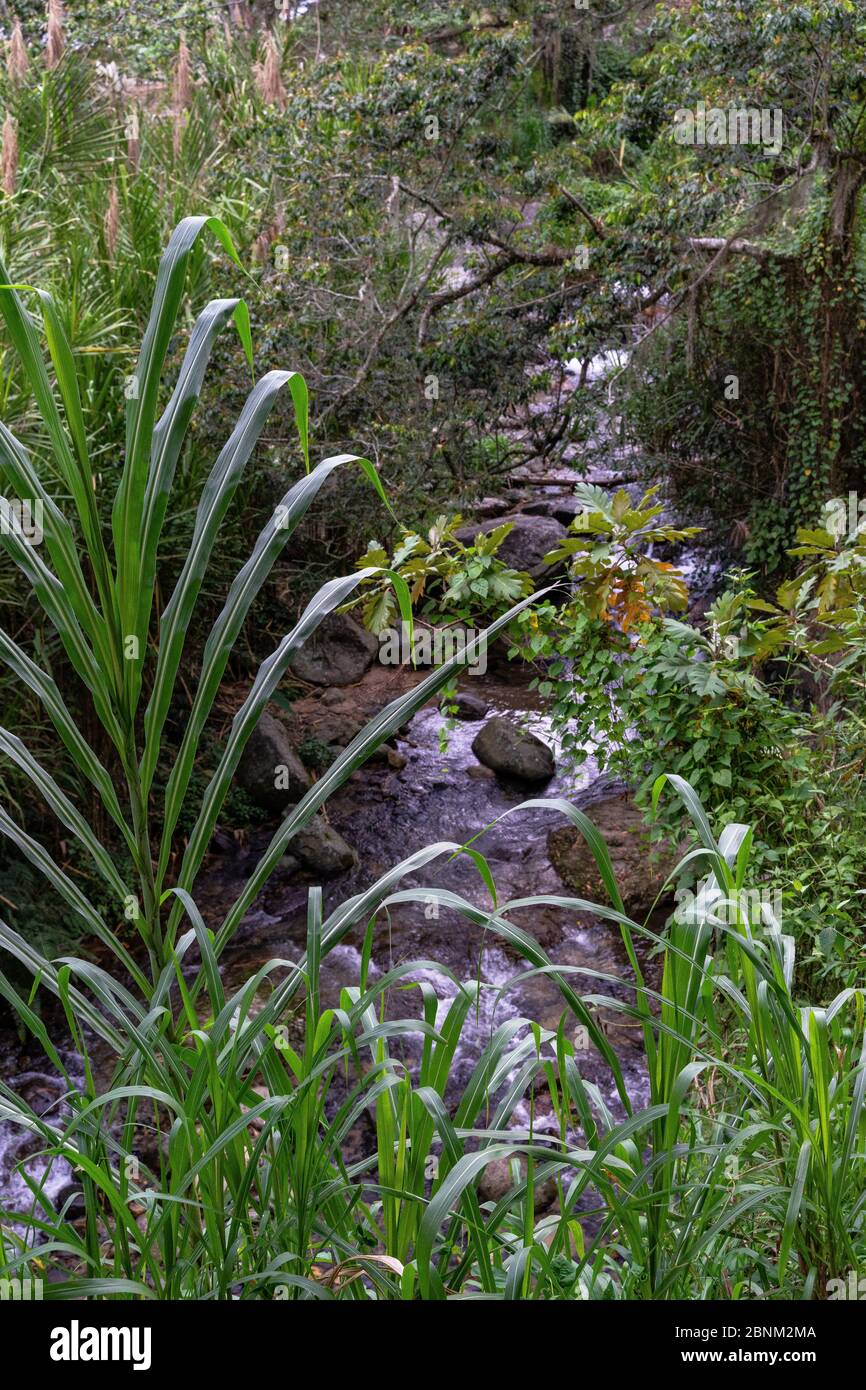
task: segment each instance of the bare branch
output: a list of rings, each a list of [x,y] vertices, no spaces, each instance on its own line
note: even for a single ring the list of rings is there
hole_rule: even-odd
[[[605,226],[583,203],[579,198],[568,189],[561,187],[560,191],[573,206],[577,209],[599,237],[603,239],[609,235],[609,231]]]
[[[774,253],[756,243],[737,237],[732,238],[712,237],[688,237],[687,244],[691,249],[718,252],[725,254],[743,255],[751,257],[761,262],[765,262],[772,257]]]

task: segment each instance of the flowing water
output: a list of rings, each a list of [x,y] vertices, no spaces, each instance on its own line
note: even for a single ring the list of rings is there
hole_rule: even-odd
[[[399,746],[408,761],[402,771],[370,766],[357,773],[329,803],[327,816],[359,854],[358,867],[325,885],[325,913],[415,851],[437,840],[463,843],[490,829],[474,845],[485,855],[496,883],[499,904],[513,898],[566,891],[549,861],[547,833],[563,823],[561,814],[530,809],[499,819],[531,795],[566,796],[586,808],[606,786],[590,756],[576,781],[567,785],[559,774],[538,794],[510,784],[482,770],[470,746],[482,724],[457,721],[444,730],[443,715],[431,705],[416,715]],[[452,1079],[454,1091],[462,1088],[494,1028],[507,1019],[524,1016],[554,1030],[564,1009],[561,995],[548,976],[525,978],[526,966],[500,939],[453,912],[423,901],[397,905],[379,916],[371,979],[398,963],[413,960],[436,961],[460,980],[481,980],[480,1002],[467,1019]],[[577,991],[631,1000],[630,971],[617,930],[596,917],[544,906],[514,912],[512,920],[539,941],[556,965],[573,969],[570,981]],[[272,957],[294,960],[304,951],[308,885],[287,867],[274,873],[222,960],[228,990]],[[65,1111],[63,1082],[48,1067],[34,1042],[21,1039],[8,1021],[0,1029],[0,1075],[41,1113],[59,1119]],[[510,668],[465,679],[465,689],[488,703],[488,715],[504,713],[553,742],[527,675]],[[270,837],[263,833],[232,854],[216,855],[200,878],[196,897],[208,923],[217,926]],[[0,1119],[0,1200],[12,1207],[27,1194],[17,1166],[25,1158],[27,1173],[39,1179],[45,1162],[32,1154],[39,1145],[17,1128]],[[468,856],[435,860],[420,878],[407,878],[401,888],[445,887],[485,910],[491,906],[485,882]],[[619,1057],[633,1106],[646,1101],[647,1085],[639,1031],[621,1014],[601,1009],[597,1015]],[[358,984],[361,939],[357,933],[346,938],[322,963],[323,1003],[336,1003],[341,988]],[[527,501],[554,500],[571,492],[575,475],[567,468],[538,479],[529,468],[520,481]],[[597,1084],[615,1112],[620,1108],[609,1068],[591,1049],[579,1058],[583,1075]],[[426,980],[438,993],[440,1019],[456,992],[452,979],[426,966],[412,977]],[[67,1186],[71,1176],[66,1164],[55,1164],[45,1189],[53,1198]],[[394,1007],[401,1017],[420,1012],[416,995],[395,992]],[[63,1056],[75,1081],[81,1072],[79,1060],[70,1052]],[[65,1035],[61,1019],[50,1023],[54,1039]],[[111,1059],[97,1056],[107,1076]]]
[[[360,868],[325,889],[326,910],[373,881],[387,869],[434,841],[466,842],[492,826],[472,846],[486,856],[500,901],[546,893],[568,895],[548,858],[547,835],[564,820],[561,813],[514,809],[530,796],[568,795],[579,805],[593,782],[598,792],[597,769],[589,759],[579,782],[566,788],[557,777],[537,794],[480,772],[471,744],[482,724],[459,721],[447,727],[447,749],[439,748],[446,722],[437,708],[427,707],[416,716],[400,749],[409,760],[402,772],[368,771],[330,803],[329,818],[360,854]],[[495,1027],[510,1017],[527,1016],[554,1029],[565,1006],[552,980],[541,976],[507,987],[528,968],[509,947],[455,912],[423,900],[396,906],[379,916],[371,979],[401,962],[422,959],[444,964],[459,980],[482,979],[480,1008],[471,1012],[460,1045],[454,1083],[463,1085]],[[618,933],[595,918],[545,907],[517,910],[510,920],[531,934],[559,965],[583,967],[627,979],[629,971]],[[277,872],[227,958],[226,976],[238,982],[255,966],[273,955],[296,957],[304,946],[306,889],[282,883]],[[448,888],[482,909],[492,906],[485,883],[469,856],[443,857],[399,885],[406,888]],[[505,713],[551,742],[548,728],[526,685],[491,677],[468,680],[465,687],[489,703],[489,714]],[[344,941],[324,962],[323,983],[326,1002],[336,1002],[341,987],[357,983],[361,936]],[[610,1016],[608,1023],[636,1101],[645,1093],[639,1034]],[[582,1068],[614,1102],[614,1087],[602,1060],[590,1052]],[[441,1017],[457,988],[446,976],[423,970],[439,996]],[[576,990],[609,992],[628,998],[628,989],[574,976]],[[400,996],[399,1013],[409,1013],[405,995]]]
[[[565,892],[547,854],[547,832],[563,822],[560,814],[530,809],[493,824],[533,793],[480,772],[470,745],[482,724],[446,721],[437,708],[427,707],[416,715],[399,747],[408,760],[402,771],[366,769],[329,802],[329,819],[359,853],[358,867],[325,885],[325,911],[375,880],[385,870],[434,840],[463,843],[493,825],[474,846],[485,855],[496,883],[499,903],[533,894]],[[371,978],[402,962],[419,959],[445,965],[458,980],[482,980],[479,1006],[470,1010],[452,1078],[453,1091],[462,1089],[494,1028],[511,1017],[528,1017],[554,1030],[565,1006],[555,985],[543,975],[509,984],[527,970],[523,961],[500,941],[456,913],[423,901],[398,905],[379,917]],[[556,964],[617,976],[623,983],[612,985],[591,976],[570,976],[578,992],[609,993],[629,999],[627,962],[616,929],[586,915],[545,907],[516,911],[511,920],[538,939]],[[308,885],[292,873],[277,869],[224,957],[224,977],[230,991],[269,958],[297,959],[304,950]],[[0,1073],[41,1113],[58,1120],[65,1114],[64,1085],[39,1056],[38,1047],[8,1031],[0,1034]],[[205,916],[216,924],[267,841],[257,837],[235,856],[218,856],[204,874],[199,901]],[[506,677],[486,676],[467,680],[467,689],[489,703],[489,714],[506,713],[549,740],[551,735],[527,685]],[[491,906],[486,885],[469,856],[444,857],[400,887],[444,887],[485,909]],[[646,1085],[639,1034],[618,1015],[601,1013],[610,1039],[620,1057],[630,1096],[637,1105],[645,1099]],[[15,1166],[39,1145],[9,1123],[0,1122],[0,1192],[9,1206],[26,1197],[26,1186]],[[336,1004],[341,988],[358,984],[361,938],[357,933],[344,940],[322,963],[322,1002]],[[597,770],[589,759],[578,783],[566,786],[558,777],[539,793],[546,796],[567,795],[581,805],[598,789]],[[592,1049],[581,1056],[581,1069],[618,1110],[615,1089],[606,1064]],[[433,985],[440,1002],[440,1020],[457,990],[449,976],[426,967],[410,977]],[[53,1198],[69,1184],[68,1165],[56,1164],[45,1189]],[[402,1018],[419,1012],[411,992],[395,992],[394,1009]],[[25,1166],[32,1177],[41,1178],[45,1161],[31,1157]],[[65,1055],[73,1076],[78,1070],[74,1054]],[[415,1050],[410,1040],[402,1049],[409,1059]]]

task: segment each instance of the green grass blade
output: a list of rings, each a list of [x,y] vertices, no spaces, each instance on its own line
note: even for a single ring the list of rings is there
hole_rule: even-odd
[[[139,592],[143,544],[142,530],[146,491],[162,374],[167,351],[183,296],[188,260],[199,235],[206,229],[213,233],[236,264],[240,264],[227,229],[217,217],[186,217],[176,226],[161,260],[150,318],[133,377],[134,385],[127,398],[126,449],[124,468],[113,506],[112,523],[117,571],[117,588],[121,638],[136,635],[139,610],[150,597]],[[138,672],[130,669],[138,663],[130,661],[125,672],[126,709],[131,713]]]
[[[189,551],[171,598],[162,616],[158,657],[153,691],[145,713],[145,748],[141,763],[141,778],[144,795],[149,791],[158,758],[159,742],[176,680],[185,638],[218,532],[250,456],[279,393],[286,384],[293,391],[301,380],[296,373],[270,372],[259,381],[248,398],[230,438],[221,452],[205,485],[199,504]]]
[[[169,859],[172,838],[188,787],[201,734],[215,698],[233,646],[251,605],[286,542],[333,471],[347,463],[357,463],[382,496],[381,483],[371,463],[354,455],[340,455],[325,460],[292,487],[275,510],[273,517],[258,538],[249,559],[233,581],[223,609],[216,621],[204,648],[201,674],[184,736],[168,781],[165,798],[164,822],[157,881],[162,882]],[[159,719],[155,709],[154,723]]]
[[[378,570],[365,570],[330,582],[322,587],[308,605],[298,623],[261,667],[243,704],[236,714],[218,766],[206,788],[198,818],[191,832],[180,870],[179,881],[184,888],[190,889],[209,845],[219,813],[244,749],[270,699],[289,666],[291,659],[327,615],[342,605],[360,584]]]
[[[86,776],[99,793],[106,810],[123,834],[128,847],[134,855],[137,851],[135,839],[123,816],[111,777],[81,733],[75,720],[65,704],[54,679],[36,665],[26,653],[4,633],[0,630],[0,658],[38,698],[79,770]]]
[[[57,817],[79,840],[89,853],[120,904],[129,896],[129,890],[118,874],[113,858],[102,845],[85,819],[45,769],[35,758],[17,736],[0,727],[0,751],[14,761],[28,777],[32,785],[38,790]]]

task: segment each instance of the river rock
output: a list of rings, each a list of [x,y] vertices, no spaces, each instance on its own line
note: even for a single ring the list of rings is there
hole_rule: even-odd
[[[575,517],[585,510],[585,505],[574,496],[570,494],[557,494],[538,499],[526,505],[524,511],[528,515],[552,517],[568,528]]]
[[[358,863],[358,855],[335,829],[320,815],[316,815],[305,827],[294,835],[290,842],[290,853],[311,873],[323,879],[329,879],[343,873]]]
[[[471,504],[471,510],[474,516],[482,520],[486,520],[495,517],[500,517],[509,511],[510,504],[508,499],[501,497],[487,496]]]
[[[443,700],[443,710],[461,721],[470,722],[480,721],[486,717],[489,707],[487,702],[476,696],[464,691],[457,691],[452,698]]]
[[[504,1157],[492,1160],[483,1170],[478,1185],[477,1194],[480,1201],[498,1203],[516,1185],[511,1170],[511,1159]],[[537,1213],[547,1210],[557,1198],[557,1190],[555,1180],[551,1177],[535,1185],[535,1209]],[[526,1157],[518,1154],[518,1162],[521,1178],[525,1178],[527,1167]]]
[[[345,706],[339,709],[329,708],[318,718],[312,722],[313,737],[336,753],[345,748],[367,724],[368,720],[362,711]]]
[[[496,775],[491,768],[479,764],[469,766],[466,770],[467,776],[474,780],[489,780],[494,781]]]
[[[80,1185],[73,1181],[66,1183],[58,1190],[53,1199],[53,1204],[57,1212],[65,1208],[64,1219],[71,1223],[82,1220],[87,1214],[87,1207],[84,1192]]]
[[[550,578],[563,569],[561,561],[552,565],[545,563],[545,556],[560,545],[567,535],[566,528],[553,517],[529,515],[522,513],[487,520],[479,524],[460,527],[454,535],[465,544],[472,544],[478,533],[488,534],[505,523],[512,523],[513,527],[496,552],[498,558],[509,567],[529,574],[533,579]]]
[[[244,749],[237,773],[238,781],[256,805],[275,814],[281,814],[288,803],[299,801],[311,785],[309,776],[286,731],[278,719],[264,710]]]
[[[472,743],[472,750],[479,761],[494,771],[531,785],[549,781],[555,770],[555,761],[549,747],[533,734],[519,728],[506,717],[496,716],[488,721]]]
[[[345,686],[359,682],[375,660],[379,649],[378,640],[347,614],[332,613],[328,615],[310,636],[292,660],[291,669],[298,678],[313,685],[330,686]]]
[[[329,708],[339,708],[345,702],[346,696],[340,689],[330,688],[323,691],[320,697],[320,704]]]
[[[628,791],[618,791],[604,796],[582,809],[604,838],[611,857],[617,882],[628,914],[641,920],[651,910],[666,878],[677,862],[678,854],[668,843],[649,845],[645,819]],[[553,829],[548,836],[548,851],[550,860],[566,887],[577,896],[605,905],[611,905],[592,852],[583,837],[576,828],[569,824]]]
[[[386,767],[392,771],[401,771],[406,767],[408,759],[389,743],[383,743],[365,760],[364,768],[379,768]]]

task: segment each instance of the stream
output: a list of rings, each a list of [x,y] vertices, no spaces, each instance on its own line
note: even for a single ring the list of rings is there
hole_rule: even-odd
[[[438,839],[465,843],[530,796],[566,796],[591,811],[592,797],[607,786],[590,757],[571,784],[558,775],[538,793],[510,784],[481,768],[470,747],[480,722],[448,721],[446,751],[439,747],[445,717],[430,705],[416,714],[398,748],[408,761],[402,770],[366,768],[329,801],[328,819],[358,851],[359,866],[324,885],[325,913],[414,851]],[[565,1004],[551,979],[541,975],[507,989],[508,982],[527,968],[516,953],[457,914],[420,903],[400,904],[379,916],[370,981],[400,962],[422,958],[444,964],[458,980],[483,980],[479,1006],[469,1011],[452,1073],[450,1095],[460,1094],[494,1029],[509,1018],[528,1017],[555,1031]],[[295,959],[304,951],[308,884],[278,867],[223,957],[223,973],[228,993],[271,957]],[[627,1000],[629,968],[617,931],[596,918],[547,907],[515,911],[511,920],[538,939],[555,964],[584,967],[621,978],[622,986],[572,976],[577,992],[612,992]],[[563,818],[533,809],[513,814],[487,832],[475,845],[489,862],[500,902],[532,894],[567,893],[548,858],[547,835]],[[35,1042],[21,1041],[8,1024],[0,1033],[1,1074],[37,1111],[57,1120],[66,1112],[63,1083],[48,1067]],[[216,856],[204,870],[198,900],[207,921],[215,923],[242,886],[270,835],[259,831],[237,854]],[[550,742],[550,730],[527,683],[509,671],[466,679],[464,687],[489,705],[489,714],[507,714]],[[0,1193],[5,1206],[27,1199],[26,1183],[15,1167],[25,1158],[27,1173],[38,1180],[46,1170],[44,1160],[29,1157],[40,1144],[9,1123],[0,1122]],[[400,887],[446,887],[486,910],[492,905],[485,885],[469,856],[435,861],[420,878],[406,878]],[[633,1105],[645,1102],[647,1088],[639,1030],[617,1015],[601,1016],[619,1058]],[[321,976],[322,1006],[337,1004],[341,988],[358,984],[362,932],[354,932],[324,959]],[[582,1075],[597,1084],[615,1113],[622,1113],[608,1067],[593,1049],[580,1055]],[[410,977],[430,983],[438,997],[440,1023],[457,989],[449,976],[425,968]],[[64,1196],[72,1176],[67,1164],[55,1163],[45,1188],[50,1197]],[[394,1011],[404,1018],[420,1012],[414,992],[395,992]],[[535,1114],[536,1130],[556,1127],[542,1100]],[[417,1053],[414,1037],[392,1048],[408,1060]],[[74,1077],[80,1076],[79,1060],[67,1049],[63,1057]],[[96,1048],[97,1069],[110,1073],[110,1057]],[[529,1114],[518,1108],[514,1123],[527,1124]]]
[[[470,747],[482,723],[457,721],[447,730],[447,752],[439,751],[444,717],[434,706],[419,711],[399,747],[408,764],[398,773],[378,769],[349,784],[329,803],[329,819],[360,855],[360,867],[325,888],[325,912],[370,884],[389,867],[436,840],[464,843],[492,826],[473,847],[486,856],[500,901],[548,892],[568,896],[548,857],[547,833],[564,822],[559,812],[518,811],[496,825],[491,824],[532,796],[566,796],[584,805],[602,786],[591,758],[584,766],[579,783],[568,786],[558,776],[539,792],[512,785],[481,768]],[[500,989],[528,967],[515,952],[454,912],[415,902],[397,905],[379,916],[371,977],[413,958],[441,962],[460,980],[483,979],[480,1006],[469,1012],[451,1080],[455,1089],[462,1088],[494,1029],[507,1019],[524,1015],[554,1030],[564,1007],[560,992],[548,977],[540,976],[500,993]],[[276,955],[298,956],[305,939],[306,888],[284,885],[276,873],[226,956],[226,979],[237,984],[267,958]],[[558,965],[581,966],[627,978],[628,966],[618,933],[595,919],[547,907],[516,911],[511,919],[535,938]],[[504,713],[551,742],[549,729],[526,685],[488,676],[466,680],[465,687],[489,705],[488,716]],[[449,888],[480,908],[492,907],[487,889],[471,858],[435,860],[420,877],[409,877],[399,886]],[[336,1004],[341,987],[357,983],[361,931],[341,943],[322,963],[323,1001]],[[611,1034],[635,1101],[645,1092],[640,1034],[611,1018]],[[589,1052],[583,1069],[616,1109],[615,1089],[602,1059]],[[424,970],[411,978],[427,978],[437,991],[440,1022],[455,993],[455,984],[444,975]],[[416,1012],[403,992],[397,1001],[401,1016]],[[577,990],[595,990],[596,982],[577,977]]]
[[[450,720],[442,749],[443,714],[432,704],[418,712],[397,743],[406,765],[399,769],[369,763],[328,802],[327,818],[359,855],[357,866],[324,885],[325,914],[414,851],[439,839],[464,843],[492,826],[475,845],[488,860],[500,902],[533,894],[568,894],[549,859],[547,837],[564,818],[533,809],[496,820],[531,796],[565,796],[592,815],[592,800],[611,789],[590,756],[571,782],[560,771],[540,791],[512,785],[480,765],[470,746],[483,723]],[[451,1077],[451,1099],[462,1089],[494,1029],[509,1018],[525,1017],[555,1031],[565,1004],[551,979],[543,975],[508,986],[527,966],[499,940],[456,914],[420,903],[401,904],[379,915],[370,982],[397,963],[418,958],[443,964],[460,980],[480,979],[486,985],[466,1021]],[[613,983],[574,974],[570,979],[577,991],[631,998],[629,965],[617,930],[596,917],[546,907],[520,910],[511,919],[541,943],[554,963],[612,975]],[[273,874],[224,955],[222,965],[228,992],[271,957],[297,959],[305,947],[308,882],[299,880],[292,860]],[[0,1075],[38,1111],[56,1120],[65,1113],[64,1084],[47,1064],[36,1043],[20,1037],[6,1012],[0,1022]],[[550,729],[526,671],[499,659],[482,675],[464,675],[461,688],[487,704],[488,715],[505,714],[553,745]],[[206,921],[217,926],[270,838],[271,830],[254,832],[231,852],[214,854],[201,873],[195,896]],[[38,1180],[46,1170],[35,1140],[0,1119],[0,1202],[11,1208],[29,1196],[18,1164]],[[639,1028],[619,1013],[596,1012],[618,1057],[633,1106],[644,1104],[648,1090]],[[492,906],[484,882],[469,856],[435,861],[420,880],[405,879],[400,887],[447,887],[483,909]],[[323,1006],[337,1003],[341,988],[358,984],[362,932],[354,932],[324,959],[321,979]],[[517,479],[527,509],[569,498],[576,478],[570,468],[540,473],[530,464]],[[592,1048],[579,1057],[582,1075],[597,1085],[615,1114],[622,1112],[608,1066]],[[429,981],[438,996],[440,1021],[456,992],[452,979],[431,969],[412,976]],[[66,1163],[55,1163],[45,1189],[54,1200],[68,1189],[72,1175]],[[414,991],[393,991],[395,1017],[420,1013],[420,1001]],[[556,1128],[553,1114],[541,1104],[535,1112],[535,1129]],[[68,1050],[62,1055],[74,1079],[81,1077],[80,1059]],[[393,1047],[410,1061],[419,1040],[412,1038]],[[54,1039],[68,1036],[61,1018],[48,1021]],[[110,1076],[110,1058],[97,1053],[96,1069]],[[687,553],[678,561],[686,571],[698,563]],[[591,480],[610,486],[616,474]],[[518,1110],[514,1123],[525,1124],[528,1116]]]

